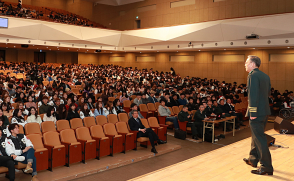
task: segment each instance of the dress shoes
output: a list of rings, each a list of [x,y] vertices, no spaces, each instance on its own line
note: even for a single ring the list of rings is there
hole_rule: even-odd
[[[251,173],[259,175],[273,175],[273,172],[269,172],[265,171],[260,168],[257,170],[252,170]]]
[[[249,160],[250,159],[244,158],[243,157],[243,161],[247,164],[255,168],[257,167],[257,165],[253,165]]]
[[[155,148],[154,146],[151,150],[151,152],[156,153],[154,154],[158,153],[156,149]]]
[[[166,142],[167,141],[159,140],[156,142],[159,144],[165,144]]]

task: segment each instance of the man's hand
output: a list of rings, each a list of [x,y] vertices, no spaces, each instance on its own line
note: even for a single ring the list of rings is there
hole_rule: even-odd
[[[23,151],[23,153],[27,152],[31,147],[26,147]]]
[[[215,116],[214,112],[213,114],[212,112],[211,116]]]
[[[144,129],[140,129],[141,132],[145,133],[146,132],[146,128]]]
[[[188,115],[187,118],[190,118],[192,116]]]
[[[210,118],[206,118],[203,120],[208,120]]]
[[[11,157],[15,160],[17,156],[18,155],[11,155]]]
[[[251,120],[253,120],[257,118],[258,117],[250,117]]]

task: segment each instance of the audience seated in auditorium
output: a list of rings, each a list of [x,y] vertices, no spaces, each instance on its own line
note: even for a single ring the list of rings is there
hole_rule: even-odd
[[[165,100],[161,100],[160,103],[159,107],[158,108],[158,112],[160,115],[161,116],[166,116],[166,120],[164,121],[168,122],[172,122],[176,130],[177,129],[179,128],[177,117],[173,116],[171,116],[171,112],[169,108],[166,106],[165,105]]]

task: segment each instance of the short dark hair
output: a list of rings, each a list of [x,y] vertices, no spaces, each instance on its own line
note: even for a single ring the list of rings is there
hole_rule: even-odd
[[[15,129],[15,128],[20,126],[16,123],[12,123],[14,124],[10,124],[8,128],[8,129],[11,134],[11,130]]]
[[[184,110],[184,108],[188,108],[188,106],[184,105],[183,108]]]
[[[256,63],[254,64],[258,67],[260,67],[261,63],[261,61],[259,57],[258,56],[250,55],[247,57],[249,58],[251,62]]]
[[[132,103],[130,107],[133,108],[135,106],[137,106],[137,104],[133,103]]]
[[[133,110],[132,113],[133,115],[135,111],[136,112],[138,113],[138,111],[137,110]]]

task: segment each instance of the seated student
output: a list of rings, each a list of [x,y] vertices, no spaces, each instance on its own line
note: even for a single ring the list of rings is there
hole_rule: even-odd
[[[136,96],[136,97],[133,102],[134,103],[138,106],[141,104],[143,104],[142,99],[142,97],[141,93],[137,93]]]
[[[35,102],[33,102],[33,98],[30,94],[30,96],[28,96],[28,102],[26,102],[26,105],[25,103],[27,109],[31,108],[29,107],[33,107],[37,108],[37,106]]]
[[[110,114],[114,114],[117,115],[117,113],[114,107],[113,108],[113,103],[107,102],[106,106],[103,108],[104,113],[106,117]]]
[[[95,107],[93,103],[93,101],[91,97],[90,96],[87,100],[88,109],[94,109]]]
[[[5,116],[1,108],[0,110],[0,121],[2,121],[2,124],[0,126],[1,127],[4,129],[7,129],[5,128],[9,125],[9,121],[7,117],[8,116]]]
[[[135,131],[140,131],[137,134],[137,138],[144,137],[148,137],[150,141],[152,147],[151,152],[156,153],[158,153],[156,149],[155,150],[155,146],[154,142],[157,141],[158,144],[163,144],[167,142],[160,140],[154,131],[150,128],[145,128],[145,127],[142,123],[138,116],[138,111],[134,110],[132,113],[132,117],[128,120],[128,125],[129,123],[130,130]]]
[[[180,98],[178,100],[179,104],[182,105],[186,105],[187,104],[187,100],[185,99],[185,95],[183,92],[180,96]]]
[[[99,106],[95,109],[94,113],[95,117],[100,115],[104,115],[105,117],[105,112],[103,110],[103,102],[102,101],[98,101],[96,105]]]
[[[39,114],[43,114],[48,112],[47,111],[50,106],[51,105],[46,104],[48,103],[48,97],[47,96],[43,96],[42,100],[42,104],[39,108]]]
[[[15,179],[15,172],[14,161],[16,161],[21,162],[25,160],[25,157],[23,156],[11,155],[13,156],[8,156],[6,153],[5,147],[6,147],[5,143],[6,137],[2,132],[3,132],[2,128],[0,128],[0,166],[2,166],[7,167],[9,171],[8,173],[9,179],[10,181],[14,181]],[[6,127],[5,130],[6,132]]]
[[[67,112],[69,110],[70,106],[72,103],[72,99],[71,98],[67,98],[66,104],[64,104],[66,108]],[[80,105],[78,108],[79,111],[80,107]],[[81,105],[83,104],[82,102]],[[84,99],[84,98],[83,97],[83,99]]]
[[[115,99],[113,103],[115,109],[117,113],[117,114],[122,113],[126,113],[122,106],[121,105],[120,101],[118,100],[120,99]]]
[[[50,121],[54,122],[55,126],[56,124],[56,120],[57,122],[55,111],[53,106],[50,106],[48,109],[48,110],[46,114],[44,114],[43,121],[45,122],[46,121]]]
[[[161,116],[167,116],[166,118],[166,122],[173,122],[175,129],[178,129],[179,127],[177,117],[171,116],[171,113],[168,107],[166,106],[165,105],[165,100],[161,100],[160,103],[161,103],[158,108],[158,112],[160,115]]]
[[[22,111],[18,109],[15,109],[13,113],[13,116],[11,120],[12,125],[14,123],[16,123],[23,126],[24,127],[26,126],[24,125],[28,123],[25,121],[23,116],[22,115]]]
[[[139,112],[138,110],[138,106],[134,103],[132,103],[130,107],[131,111],[129,112],[129,116],[131,119],[133,111],[137,111],[138,111],[138,118],[139,116],[139,120],[140,119],[144,118],[140,112],[140,110]]]
[[[148,98],[149,102],[152,103],[158,102],[158,101],[155,96],[155,92],[153,90],[152,92],[151,90],[150,95]]]
[[[232,103],[230,98],[228,98],[225,105],[224,106],[226,110],[226,113],[230,114],[231,116],[235,116],[237,117],[236,122],[237,126],[236,127],[237,130],[240,126],[247,126],[243,124],[243,117],[242,113],[239,113],[235,111],[235,108],[233,104]]]
[[[215,112],[214,114],[214,109],[215,109],[213,105],[212,106],[212,102],[210,99],[207,103],[207,105],[205,109],[205,112],[207,116],[216,116]]]
[[[171,107],[175,106],[179,106],[180,104],[178,100],[178,98],[177,94],[173,94],[171,102]]]
[[[192,97],[189,97],[188,99],[189,103],[187,104],[188,110],[188,111],[197,110],[197,107],[195,103],[194,105],[194,101]]]
[[[197,129],[197,123],[195,122],[190,121],[192,120],[192,114],[191,116],[188,112],[188,106],[186,105],[182,107],[184,108],[179,112],[178,117],[179,121],[182,122],[188,121],[187,126],[187,127],[191,127],[192,133],[192,139],[198,140]]]
[[[67,119],[67,112],[66,108],[64,104],[62,104],[57,108],[56,115],[56,119],[59,120],[63,120]]]
[[[88,109],[88,107],[87,103],[84,103],[81,108],[80,111],[79,115],[80,113],[80,118],[83,119],[86,117],[94,117],[95,116],[92,112],[92,111]]]
[[[74,118],[80,118],[80,117],[76,109],[76,105],[73,103],[72,103],[69,108],[67,115],[67,120],[69,121]]]
[[[142,104],[148,104],[149,103],[149,99],[146,97],[146,94],[142,94]]]
[[[19,97],[14,101],[16,102],[20,102],[24,103],[27,102],[25,95],[23,92],[21,92]]]
[[[196,135],[198,137],[202,138],[203,130],[203,120],[207,120],[210,119],[206,117],[206,115],[204,105],[200,105],[199,108],[199,110],[197,110],[194,116],[195,121],[193,126],[197,128],[193,130],[197,131],[193,134]]]
[[[25,156],[25,160],[21,163],[27,164],[27,166],[24,171],[26,173],[32,173],[32,181],[38,181],[37,177],[36,164],[36,159],[34,155],[35,152],[33,146],[32,142],[23,134],[19,134],[19,128],[18,124],[13,124],[9,125],[8,129],[11,134],[6,140],[5,143],[6,147],[5,149],[8,156],[16,157],[13,155],[20,156]]]
[[[20,102],[18,103],[16,108],[21,110],[22,111],[22,115],[25,116],[29,114],[29,111],[25,108],[24,103]]]
[[[39,123],[41,126],[42,121],[41,117],[38,114],[35,108],[33,107],[31,108],[30,108],[28,116],[26,121],[28,122],[26,123]]]

